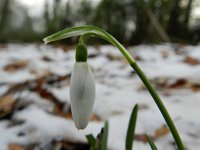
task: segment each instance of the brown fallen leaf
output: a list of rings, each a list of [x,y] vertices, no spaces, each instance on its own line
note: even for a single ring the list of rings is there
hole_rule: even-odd
[[[183,79],[178,79],[177,81],[169,86],[169,88],[178,88],[183,87],[187,84],[187,80]]]
[[[18,144],[9,144],[8,148],[9,146],[9,150],[26,150],[24,147]]]
[[[200,90],[200,84],[193,84],[191,87],[194,92],[199,92]]]
[[[37,93],[38,95],[46,100],[51,101],[54,105],[55,103],[55,108],[53,113],[60,116],[64,116],[65,114],[63,111],[63,109],[66,104],[65,104],[58,99],[49,89],[48,91],[48,87],[53,86],[60,86],[63,81],[65,82],[69,80],[70,74],[65,75],[63,76],[59,76],[51,73],[51,74],[48,73],[44,75],[46,76],[39,77],[36,79],[15,84],[11,85],[10,86],[9,90],[3,95],[7,95],[23,91],[24,90],[29,90]]]
[[[192,81],[182,78],[177,79],[172,83],[168,81],[171,79],[165,78],[156,78],[151,81],[155,84],[156,89],[161,90],[162,90],[164,95],[167,96],[171,95],[170,94],[170,90],[188,89],[192,90],[194,92],[199,92],[200,90],[200,83],[196,82],[197,83],[193,82],[190,82]],[[143,85],[140,90],[144,90],[145,88]]]
[[[53,113],[54,114],[61,117],[68,118],[72,118],[70,117],[71,115],[69,111],[67,111],[67,112],[63,110],[64,108],[64,104],[58,103],[53,103],[55,104],[54,108]]]
[[[11,112],[12,114],[13,109],[15,106],[16,102],[11,94],[5,96],[1,98],[0,99],[0,118],[6,117],[5,116],[10,114]]]
[[[98,115],[94,114],[92,114],[92,116],[90,118],[91,121],[102,121],[102,120]]]
[[[10,150],[34,150],[37,145],[36,144],[32,144],[25,146],[19,144],[13,143],[12,143],[8,145],[9,149]]]
[[[155,131],[154,138],[156,139],[166,135],[169,133],[169,130],[167,126],[165,125],[163,125],[163,126]]]
[[[29,80],[21,83],[11,84],[8,91],[3,95],[7,95],[11,93],[15,93],[23,90],[29,90],[34,91],[36,90],[38,86],[44,86],[44,84],[47,84],[51,86],[55,84],[53,83],[58,83],[64,81],[69,81],[70,74],[65,75],[63,76],[59,76],[54,74],[47,71],[48,72],[46,72],[42,75],[37,77],[37,79]]]
[[[148,142],[148,138],[146,134],[136,134],[135,136],[135,140],[145,143],[147,143]]]
[[[90,147],[88,143],[84,143],[79,141],[73,141],[68,139],[64,139],[61,141],[53,142],[52,145],[52,149],[55,150],[89,150]]]
[[[196,65],[200,64],[200,61],[197,59],[190,56],[187,56],[184,60],[184,62],[190,65]]]
[[[50,57],[46,56],[43,56],[42,59],[44,61],[49,62],[53,61]]]
[[[14,72],[20,69],[22,69],[26,67],[29,63],[29,61],[27,60],[19,60],[15,62],[9,64],[4,67],[4,70],[10,72]]]
[[[154,140],[155,140],[159,138],[168,134],[169,132],[169,130],[166,125],[163,125],[162,127],[156,130],[153,136],[150,137]],[[148,141],[148,138],[146,134],[144,133],[142,134],[136,134],[135,136],[135,140],[145,143],[149,142]]]

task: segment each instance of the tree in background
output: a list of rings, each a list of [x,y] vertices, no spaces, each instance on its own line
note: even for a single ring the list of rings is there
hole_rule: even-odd
[[[95,14],[91,22],[92,24],[98,26],[102,28],[110,33],[120,41],[124,43],[127,41],[125,33],[126,33],[126,28],[127,18],[126,9],[124,6],[124,2],[120,0],[102,0],[99,4],[95,9],[95,11],[93,11]]]
[[[87,24],[95,25],[104,29],[113,35],[123,43],[131,45],[134,44],[146,43],[173,42],[185,42],[196,43],[200,38],[200,29],[198,26],[200,22],[196,21],[196,26],[191,26],[191,12],[194,7],[193,3],[197,4],[197,0],[144,0],[102,0],[97,4],[95,6],[92,0],[79,0],[81,1],[70,0],[66,1],[62,0],[53,0],[53,3],[48,3],[51,1],[46,0],[45,3],[43,15],[37,18],[30,17],[25,7],[13,0],[1,0],[0,3],[0,42],[13,41],[22,41],[27,42],[36,41],[40,41],[43,37],[62,29],[73,26]],[[35,25],[40,28],[39,32],[35,30]],[[68,43],[72,42],[70,39]]]
[[[0,16],[0,36],[1,34],[0,40],[4,40],[3,36],[5,36],[6,29],[5,27],[8,22],[8,19],[10,16],[9,17],[10,13],[10,6],[11,0],[2,0],[0,3],[0,13],[1,11]]]
[[[7,42],[11,41],[16,42],[28,42],[33,41],[38,38],[39,38],[33,29],[33,19],[28,15],[27,10],[26,8],[15,1],[13,0],[4,0],[0,1],[0,25],[0,42]]]
[[[178,39],[184,40],[186,41],[191,39],[191,34],[189,30],[189,22],[192,6],[192,4],[193,0],[187,0],[183,1],[181,0],[174,0],[172,3],[172,7],[170,15],[170,17],[167,29],[169,35],[173,37],[175,41]],[[187,3],[185,4],[187,5],[182,5],[183,2]]]
[[[75,21],[76,20],[73,20],[74,15],[72,15],[72,9],[70,4],[70,0],[67,1],[65,5],[62,5],[61,2],[63,1],[59,0],[54,0],[53,6],[50,6],[49,2],[50,1],[46,0],[45,3],[43,15],[44,25],[45,25],[44,30],[44,34],[42,34],[42,37],[49,35],[61,29],[63,29],[71,26],[74,25]],[[71,43],[71,41],[70,39],[66,39],[65,42],[70,43]],[[53,12],[49,11],[52,10],[53,10]]]
[[[60,8],[61,10],[60,6],[61,8],[60,4],[60,0],[54,0],[52,11],[53,9],[53,11],[51,14],[50,11],[49,1],[47,0],[45,2],[45,7],[44,12],[43,14],[45,23],[46,31],[45,30],[46,34],[50,34],[55,32],[60,29],[62,16],[61,17],[60,11],[61,13]]]
[[[93,18],[94,13],[94,9],[91,4],[92,3],[91,0],[82,0],[79,5],[78,11],[77,12],[78,16],[77,16],[79,19],[81,23],[86,24],[91,24],[91,18]]]
[[[130,38],[129,43],[138,44],[142,43],[147,37],[147,28],[149,28],[150,24],[149,25],[149,21],[144,9],[145,2],[142,0],[130,0],[130,2],[127,6],[128,8],[128,6],[132,8],[133,12],[129,12],[132,13],[129,15],[133,17],[131,18],[135,18],[135,19],[131,21],[135,22],[135,25],[136,27],[134,31],[133,30]]]
[[[135,22],[136,26],[136,30],[132,33],[131,39],[132,43],[138,44],[142,42],[151,42],[155,43],[160,42],[170,42],[172,37],[172,41],[178,42],[179,41],[190,41],[191,39],[191,34],[188,26],[192,7],[192,0],[172,0],[174,1],[166,0],[151,0],[144,2],[146,1],[140,0],[132,0],[130,4],[132,4],[132,6],[135,10],[136,19]],[[186,3],[186,5],[181,5],[182,2]]]

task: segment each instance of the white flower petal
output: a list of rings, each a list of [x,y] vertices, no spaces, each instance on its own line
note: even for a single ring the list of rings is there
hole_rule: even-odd
[[[93,107],[95,95],[95,83],[94,79],[93,74],[89,65],[87,62],[76,62],[74,66],[74,69],[71,76],[70,85],[70,95],[71,109],[73,118],[75,125],[78,129],[84,129],[87,125],[88,124]]]

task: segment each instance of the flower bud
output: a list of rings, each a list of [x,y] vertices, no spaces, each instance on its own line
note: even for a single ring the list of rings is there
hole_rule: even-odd
[[[75,125],[78,129],[84,129],[87,125],[89,121],[92,111],[94,102],[95,94],[95,83],[92,71],[89,64],[86,62],[76,62],[71,76],[70,85],[70,98],[72,115]]]

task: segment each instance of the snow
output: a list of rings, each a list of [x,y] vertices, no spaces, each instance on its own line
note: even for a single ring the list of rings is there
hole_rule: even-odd
[[[88,126],[85,130],[77,131],[72,120],[61,117],[51,113],[55,104],[42,98],[36,93],[25,90],[17,96],[24,97],[23,102],[31,102],[28,106],[21,110],[15,112],[11,120],[0,120],[0,150],[7,150],[10,143],[17,143],[25,145],[36,143],[40,143],[40,145],[44,145],[52,140],[68,139],[71,141],[77,141],[86,142],[85,135],[91,133],[95,136],[99,133],[104,124],[105,119],[109,121],[109,134],[108,145],[109,149],[118,150],[123,150],[125,145],[126,130],[128,125],[130,115],[133,108],[136,103],[140,105],[136,129],[136,134],[148,134],[153,136],[157,129],[161,128],[165,123],[163,118],[153,100],[147,91],[143,89],[143,84],[115,47],[107,45],[96,48],[89,45],[89,56],[94,56],[88,59],[89,64],[90,63],[94,73],[96,84],[96,95],[93,113],[100,117],[101,121],[90,121]],[[49,46],[29,44],[27,45],[13,44],[9,44],[5,47],[0,49],[0,95],[2,95],[9,89],[9,85],[35,79],[49,72],[59,75],[69,75],[73,69],[74,59],[74,50],[65,51],[60,48]],[[194,65],[187,64],[183,60],[188,56],[195,58],[200,60],[200,46],[187,46],[178,48],[170,44],[164,44],[160,45],[143,45],[127,48],[133,56],[138,56],[142,59],[138,61],[139,65],[151,81],[162,79],[169,85],[180,79],[184,79],[191,84],[200,84],[200,64]],[[162,88],[158,91],[172,118],[188,150],[197,150],[200,146],[200,122],[199,118],[200,112],[200,92],[189,88],[167,89]],[[48,86],[48,90],[55,95],[60,102],[69,104],[69,83],[65,82],[59,87],[52,87]],[[160,137],[155,140],[158,149],[172,150],[176,148],[171,143],[174,141],[170,133]],[[28,60],[27,66],[14,72],[9,72],[3,69],[7,64],[17,60]],[[134,143],[134,149],[141,150],[147,150],[151,148],[147,144],[136,140]],[[15,126],[8,127],[12,120],[21,120],[25,122]],[[43,57],[47,57],[49,61],[44,60]]]
[[[187,46],[189,47],[185,47],[184,51],[189,54],[187,55],[195,58],[199,60],[200,60],[200,46]]]

